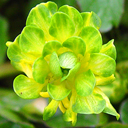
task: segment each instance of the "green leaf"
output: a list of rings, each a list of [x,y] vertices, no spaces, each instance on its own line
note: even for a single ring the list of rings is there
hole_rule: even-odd
[[[14,83],[13,84],[14,90],[18,96],[19,96],[24,99],[31,99],[38,98],[39,96],[39,94],[42,89],[44,85],[42,84],[40,84],[34,81],[34,80],[23,75],[20,75],[18,76],[14,79]]]
[[[48,84],[47,89],[48,92],[51,98],[58,101],[61,100],[62,100],[68,96],[71,91],[72,90],[67,89],[64,84],[65,83],[60,83],[62,84],[54,84],[56,85],[52,84]]]
[[[75,84],[76,91],[78,95],[83,96],[87,96],[91,94],[92,94],[94,88],[96,83],[96,79],[94,75],[91,70],[88,70],[88,71],[81,74],[76,77]]]
[[[76,64],[77,62],[77,58],[74,53],[70,52],[67,52],[63,53],[59,56],[60,66],[65,69],[69,69],[73,68]]]
[[[101,26],[101,21],[97,14],[96,14],[93,12],[82,12],[81,15],[83,19],[83,25],[84,27],[89,26],[95,27],[95,28],[99,29]]]
[[[70,69],[67,75],[62,77],[61,81],[65,81],[63,80],[68,79],[69,81],[73,81],[75,78],[75,76],[79,69],[81,65],[79,61],[72,69]]]
[[[42,30],[33,25],[34,26],[30,25],[32,26],[26,26],[23,30],[20,36],[19,43],[20,46],[22,51],[26,53],[30,53],[35,55],[36,54],[38,55],[42,53],[43,47],[45,42],[44,38],[44,34]]]
[[[103,112],[111,115],[116,116],[117,120],[119,119],[120,115],[119,115],[111,104],[108,97],[98,88],[96,86],[95,91],[95,93],[102,95],[103,98],[106,102],[105,108],[104,108]]]
[[[53,52],[50,58],[50,59],[49,63],[50,69],[52,73],[55,77],[61,77],[62,75],[62,73],[59,61],[58,55],[54,52]]]
[[[45,59],[43,57],[39,57],[38,60],[37,58],[32,67],[32,72],[34,80],[39,83],[42,84],[44,83],[47,76],[49,72],[49,66]]]
[[[57,5],[53,2],[48,2],[46,3],[42,3],[33,8],[30,12],[27,19],[26,24],[27,26],[30,25],[34,24],[35,25],[44,31],[45,35],[44,35],[46,40],[47,40],[51,39],[51,36],[49,34],[49,28],[51,20],[52,13],[53,15],[57,10]]]
[[[124,101],[121,105],[120,111],[121,117],[121,121],[126,124],[128,124],[128,99]]]
[[[73,37],[71,37],[66,40],[63,44],[63,46],[68,48],[72,50],[76,55],[81,54],[84,56],[86,49],[86,45],[82,38],[75,36]]]
[[[100,53],[103,53],[111,57],[115,60],[116,58],[116,49],[113,43],[115,41],[113,40],[110,41],[106,44],[103,45],[101,50]]]
[[[86,44],[86,52],[92,53],[96,53],[100,51],[102,46],[102,38],[100,33],[96,28],[89,26],[85,27],[84,27],[81,32],[79,36],[83,39]]]
[[[59,101],[52,100],[48,105],[49,106],[45,107],[43,114],[43,120],[47,120],[53,116],[55,114],[59,104]]]
[[[47,55],[51,54],[55,51],[56,53],[59,49],[59,47],[60,49],[62,45],[61,44],[61,43],[55,40],[51,41],[47,41],[49,42],[45,43],[43,50],[43,57],[45,57]]]
[[[63,42],[68,38],[73,35],[75,31],[75,27],[73,22],[69,17],[68,15],[62,12],[58,12],[54,14],[52,18],[51,23],[49,30],[50,35],[51,35],[57,39],[61,42]]]
[[[0,64],[1,64],[5,61],[6,57],[6,47],[5,42],[7,41],[8,35],[7,37],[8,25],[7,20],[0,16]]]
[[[62,6],[61,6],[58,11],[66,13],[72,20],[75,26],[75,34],[77,35],[79,33],[83,26],[83,21],[82,17],[78,11],[73,7],[66,5]]]
[[[118,122],[112,122],[108,124],[100,128],[128,128],[128,125],[122,124]]]
[[[77,1],[79,4],[82,11],[87,11],[85,12],[90,11],[88,12],[93,11],[97,14],[98,14],[101,19],[102,23],[101,30],[103,32],[109,31],[113,26],[116,26],[116,28],[119,24],[123,10],[124,0],[103,0],[105,1],[101,0],[85,0],[87,1],[83,0],[77,0]]]
[[[77,95],[76,100],[73,106],[72,107],[73,111],[77,113],[84,114],[98,114],[100,113],[104,110],[106,103],[105,101],[101,95],[94,92],[90,95],[85,97]]]
[[[89,66],[91,70],[92,70],[95,75],[100,75],[106,77],[111,76],[115,71],[115,69],[116,65],[115,60],[108,56],[104,54],[100,53],[94,53],[90,54]]]

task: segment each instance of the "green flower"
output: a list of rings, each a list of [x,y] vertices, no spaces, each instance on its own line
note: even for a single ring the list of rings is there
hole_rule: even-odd
[[[55,114],[58,107],[64,114],[64,119],[67,121],[71,121],[74,126],[77,119],[77,113],[84,114],[98,114],[102,112],[110,114],[115,116],[119,119],[119,115],[113,107],[107,97],[104,93],[99,87],[105,85],[112,83],[115,79],[113,74],[114,74],[116,65],[115,61],[116,57],[116,51],[112,40],[106,44],[102,45],[102,38],[100,33],[98,29],[100,28],[100,20],[98,16],[93,12],[86,12],[80,13],[74,8],[70,6],[65,5],[57,9],[57,5],[53,2],[48,2],[46,3],[42,3],[33,8],[30,12],[27,19],[26,24],[20,35],[19,34],[13,42],[7,42],[8,49],[7,54],[15,68],[25,73],[25,75],[20,75],[16,77],[13,84],[14,90],[19,97],[26,99],[32,99],[40,97],[47,97],[51,98],[51,102],[49,104],[45,109],[43,115],[43,119],[46,120]]]

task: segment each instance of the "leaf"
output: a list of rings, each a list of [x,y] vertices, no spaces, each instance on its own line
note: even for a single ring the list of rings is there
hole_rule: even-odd
[[[75,36],[73,37],[71,37],[66,40],[63,44],[63,46],[68,48],[72,50],[76,55],[81,54],[84,56],[86,49],[86,45],[82,38]]]
[[[127,128],[128,126],[128,125],[125,125],[118,122],[112,122],[100,128]]]
[[[92,11],[99,15],[99,18],[100,16],[102,22],[101,29],[102,32],[106,32],[110,30],[113,26],[116,26],[116,28],[119,24],[123,11],[124,0],[97,0],[93,1],[95,0],[77,0],[77,1],[79,4],[82,11],[87,11],[85,12],[90,11],[88,12]]]
[[[75,31],[75,27],[74,24],[68,15],[62,12],[58,12],[54,14],[52,18],[51,23],[49,30],[50,35],[51,35],[57,39],[61,42],[63,42],[68,38],[73,35]]]
[[[95,28],[99,29],[101,26],[101,21],[97,14],[96,14],[93,12],[82,12],[81,15],[83,19],[83,25],[84,27],[89,26],[95,27]]]
[[[7,33],[8,29],[8,23],[6,19],[0,16],[0,64],[1,64],[5,61],[6,55],[6,47],[5,42],[6,42],[8,37]]]
[[[45,43],[43,50],[43,57],[47,56],[48,55],[54,53],[52,52],[57,52],[61,47],[62,46],[61,43],[55,40],[51,41],[47,41],[49,42]]]
[[[121,117],[121,121],[126,124],[128,124],[128,108],[127,110],[128,106],[128,99],[127,99],[121,104],[120,113]]]
[[[17,76],[14,80],[14,83],[13,84],[14,90],[18,96],[19,96],[24,99],[31,99],[38,98],[39,96],[39,94],[42,89],[44,85],[42,84],[40,84],[36,82],[31,78],[29,78],[23,75],[21,75]]]
[[[61,83],[59,84],[54,84],[56,85],[52,84],[48,84],[47,89],[48,92],[51,98],[58,101],[61,100],[62,100],[68,96],[71,91],[72,90],[67,89],[64,84],[65,83]]]
[[[98,114],[100,113],[104,110],[106,103],[105,101],[101,95],[94,92],[90,95],[85,97],[77,95],[76,100],[73,106],[72,107],[73,111],[77,113],[84,114]]]
[[[70,69],[74,67],[77,62],[77,58],[74,53],[70,52],[64,52],[66,53],[62,53],[59,57],[60,65],[63,69]]]
[[[83,26],[83,21],[82,17],[78,11],[73,7],[66,5],[62,6],[61,6],[58,11],[66,13],[71,19],[73,22],[75,26],[75,34],[77,35],[79,33]]]
[[[86,52],[92,53],[96,53],[100,51],[102,46],[102,38],[100,33],[96,28],[89,26],[85,27],[84,27],[81,32],[79,36],[83,39],[86,44]]]
[[[44,36],[46,40],[52,39],[52,38],[49,34],[49,28],[51,20],[51,18],[52,14],[56,12],[57,10],[57,5],[53,2],[46,2],[48,3],[43,4],[45,3],[42,3],[33,8],[30,12],[27,18],[26,24],[27,26],[29,25],[33,25],[33,24],[37,26],[38,27],[43,30],[45,35]]]
[[[83,96],[87,96],[91,94],[92,93],[95,86],[96,80],[94,75],[91,70],[88,70],[88,71],[81,74],[76,77],[75,84],[76,91],[78,95]]]
[[[43,57],[39,57],[38,60],[37,58],[32,67],[32,72],[34,80],[39,83],[42,84],[44,83],[47,76],[49,72],[49,66],[45,59]]]
[[[116,58],[116,49],[113,43],[115,41],[113,40],[110,41],[106,44],[103,45],[101,50],[100,53],[103,53],[111,57],[115,60]]]
[[[62,75],[62,73],[59,61],[58,55],[54,52],[53,52],[50,58],[49,64],[50,70],[55,77],[61,77]]]
[[[45,42],[44,37],[44,33],[41,29],[36,27],[37,26],[32,25],[34,26],[30,25],[32,26],[26,26],[23,30],[20,36],[19,43],[20,46],[22,51],[26,53],[30,53],[35,55],[36,54],[38,55],[42,53],[43,47]]]
[[[90,57],[89,64],[90,68],[93,72],[95,75],[100,75],[106,77],[111,76],[115,71],[115,69],[116,65],[115,60],[108,56],[104,54],[100,53],[92,53],[91,55],[90,53]]]

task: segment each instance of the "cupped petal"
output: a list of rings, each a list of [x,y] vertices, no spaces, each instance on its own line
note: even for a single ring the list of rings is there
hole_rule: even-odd
[[[55,100],[60,101],[64,99],[65,98],[70,94],[71,90],[67,89],[64,84],[65,83],[61,83],[57,85],[52,84],[48,84],[47,89],[48,92],[51,98]]]
[[[68,38],[63,44],[63,46],[72,50],[74,54],[75,52],[76,55],[81,54],[84,56],[86,49],[86,45],[83,39],[79,37],[75,36]]]
[[[19,43],[21,50],[26,53],[30,53],[36,55],[34,54],[40,55],[42,52],[45,41],[44,38],[44,34],[43,30],[40,30],[42,29],[35,27],[37,26],[31,25],[30,26],[26,26],[23,30],[20,36]]]
[[[78,60],[77,59],[77,58],[74,53],[70,52],[66,52],[62,54],[59,56],[59,58],[60,66],[64,69],[69,69],[73,68],[76,64]]]
[[[80,33],[80,35],[79,36],[85,41],[86,45],[86,52],[92,53],[96,53],[100,52],[102,45],[102,38],[100,32],[95,28],[91,26],[86,26],[88,27],[84,27]]]
[[[88,26],[92,26],[98,29],[101,27],[101,21],[97,14],[96,14],[93,12],[83,12],[81,13],[83,20],[83,25],[84,27]]]
[[[116,49],[113,43],[114,41],[115,40],[110,40],[108,43],[103,45],[101,50],[100,53],[103,53],[111,57],[115,60],[116,58]]]
[[[62,12],[59,12],[55,13],[52,17],[51,24],[49,30],[50,35],[54,37],[60,41],[61,42],[63,42],[68,38],[73,35],[75,31],[75,27],[73,22],[68,15]]]
[[[114,75],[116,64],[114,59],[104,54],[100,53],[92,53],[91,55],[90,53],[89,67],[93,72],[95,75],[99,75],[100,77],[100,75],[106,77],[108,77],[112,75],[113,73]]]
[[[57,10],[57,5],[53,2],[48,2],[46,3],[42,3],[33,8],[30,12],[27,18],[26,24],[27,26],[30,25],[34,24],[35,25],[44,31],[45,35],[45,39],[48,40],[52,39],[51,38],[51,37],[49,33],[49,28],[51,20],[52,14],[54,14]]]
[[[76,98],[76,100],[72,107],[73,111],[77,113],[84,114],[98,114],[102,112],[104,110],[106,103],[102,96],[101,95],[96,93],[93,91],[94,92],[90,95],[85,97],[77,95]]]
[[[43,48],[43,54],[42,52],[43,56],[44,58],[45,56],[50,54],[54,52],[57,52],[61,47],[62,46],[60,42],[55,40],[51,40],[53,41],[49,41],[46,43],[45,44]]]
[[[75,35],[77,35],[79,33],[83,26],[83,20],[81,15],[76,9],[72,7],[67,5],[64,5],[60,7],[58,11],[66,13],[71,19],[73,22],[75,26]]]
[[[59,61],[58,54],[57,56],[56,52],[53,52],[51,55],[49,63],[50,70],[55,77],[61,77],[63,73],[62,73]]]
[[[20,75],[18,76],[14,79],[13,86],[14,90],[18,96],[19,96],[24,99],[31,99],[38,98],[40,95],[39,94],[42,89],[45,85],[44,84],[40,84],[35,81],[31,78],[29,78],[24,75]]]
[[[76,91],[78,95],[83,96],[87,96],[91,94],[92,94],[94,88],[96,83],[96,79],[92,71],[91,70],[87,70],[89,71],[84,72],[81,74],[80,74],[76,77],[75,84]]]
[[[32,72],[34,80],[39,83],[43,84],[44,83],[47,76],[50,70],[49,69],[48,63],[46,61],[43,57],[39,57],[34,63],[32,67]]]

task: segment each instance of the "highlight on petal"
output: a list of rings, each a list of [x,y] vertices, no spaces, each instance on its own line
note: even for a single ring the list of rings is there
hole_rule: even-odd
[[[49,30],[50,35],[54,37],[60,41],[61,42],[63,42],[68,38],[73,35],[75,31],[75,27],[72,21],[67,14],[66,14],[62,12],[56,12],[53,16],[51,22],[51,24]]]
[[[72,50],[74,54],[75,52],[76,55],[81,54],[84,56],[86,49],[86,45],[83,39],[79,37],[75,36],[68,38],[63,44],[63,46]]]
[[[102,95],[102,96],[106,102],[106,105],[103,111],[103,112],[111,115],[116,116],[117,120],[119,119],[120,115],[119,115],[111,104],[107,96],[97,87],[95,88],[95,92],[101,95]]]
[[[77,95],[76,98],[76,100],[73,106],[72,107],[73,111],[77,113],[84,114],[98,114],[102,112],[104,110],[106,103],[102,96],[101,95],[94,92],[90,95],[85,97]]]
[[[49,69],[48,63],[46,61],[43,57],[39,57],[34,63],[32,67],[32,71],[34,80],[39,83],[43,84],[44,83],[47,76],[50,70]]]
[[[48,41],[48,42],[44,44],[43,51],[43,57],[45,57],[45,56],[50,54],[54,52],[57,52],[61,47],[62,46],[60,42],[55,40],[51,40],[53,41]]]
[[[36,27],[33,25],[29,26],[26,26],[23,30],[20,36],[19,44],[22,51],[26,53],[30,53],[35,55],[36,54],[38,55],[42,53],[43,47],[45,42],[44,37],[44,33],[41,29]]]
[[[95,53],[100,52],[102,45],[102,38],[100,32],[95,28],[91,26],[86,26],[88,27],[84,27],[81,32],[79,36],[83,39],[86,44],[86,52],[93,53]]]
[[[92,71],[90,70],[86,71],[88,72],[82,72],[84,73],[80,74],[76,77],[75,84],[76,91],[78,95],[83,96],[87,96],[91,94],[92,93],[96,83],[96,79]]]
[[[64,84],[65,83],[56,84],[58,85],[51,84],[49,83],[47,87],[47,90],[51,98],[58,101],[62,100],[68,96],[71,91],[72,90],[67,89]]]
[[[95,75],[100,75],[106,77],[108,77],[112,75],[115,71],[115,69],[116,65],[115,60],[108,56],[104,54],[100,53],[93,53],[89,55],[91,56],[90,57],[89,64],[90,68],[93,72]]]
[[[101,50],[100,53],[103,53],[111,57],[115,60],[116,58],[116,50],[114,44],[113,45],[114,40],[110,40],[108,43],[103,45]]]
[[[75,34],[78,34],[83,26],[83,20],[81,14],[73,7],[66,5],[64,5],[60,7],[58,11],[66,13],[71,19],[73,22],[75,26]]]
[[[47,107],[45,107],[43,114],[43,120],[45,120],[45,121],[52,117],[56,112],[59,104],[59,101],[52,100]]]
[[[78,60],[77,59],[77,58],[74,53],[70,52],[66,52],[64,53],[59,56],[60,66],[64,69],[69,69],[73,68],[76,64]]]
[[[101,27],[101,21],[97,14],[96,14],[93,12],[83,12],[81,13],[83,20],[83,25],[84,27],[88,26],[92,26],[98,29]]]
[[[42,84],[40,84],[35,81],[31,78],[29,78],[23,75],[18,75],[14,80],[13,86],[14,90],[18,96],[19,96],[24,99],[31,99],[38,98],[39,96],[39,94],[42,89],[44,85]]]
[[[51,55],[49,63],[50,70],[55,77],[61,77],[62,75],[61,67],[60,66],[59,59],[56,53],[57,52],[53,52]]]

